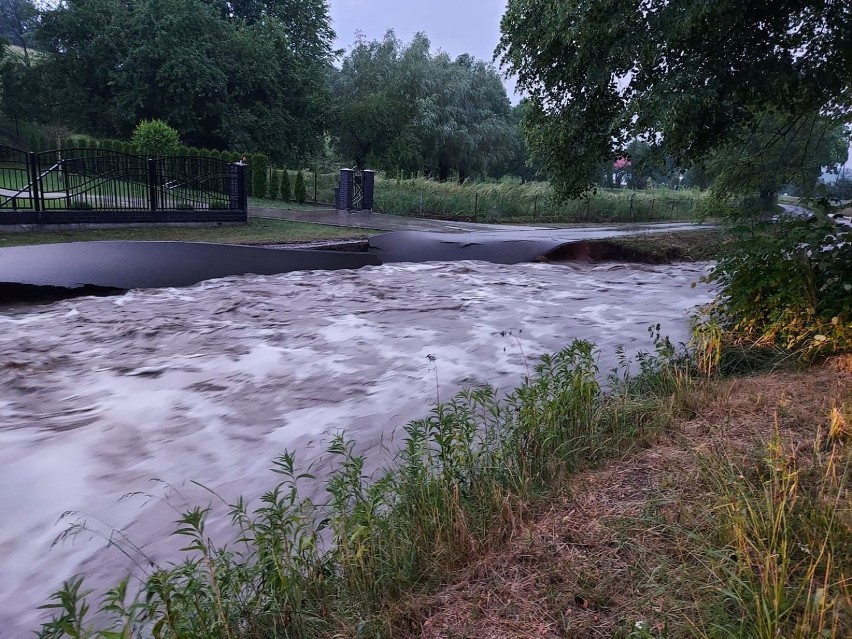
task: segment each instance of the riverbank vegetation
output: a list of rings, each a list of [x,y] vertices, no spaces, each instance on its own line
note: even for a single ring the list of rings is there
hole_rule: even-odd
[[[577,223],[614,223],[680,221],[690,221],[711,216],[716,212],[708,203],[707,193],[696,189],[649,188],[640,190],[616,189],[600,189],[580,199],[563,201],[557,199],[550,184],[544,181],[522,183],[519,179],[509,178],[487,181],[445,182],[419,177],[402,178],[380,173],[376,177],[375,211],[387,214],[469,222],[530,224]],[[303,171],[307,202],[333,207],[337,174]],[[270,185],[265,199],[256,198],[251,201],[256,206],[281,205],[299,207],[294,197],[285,195],[283,170],[270,170]],[[299,173],[286,170],[288,183],[294,183]]]
[[[125,581],[107,593],[89,594],[81,577],[66,583],[47,606],[55,617],[42,628],[40,637],[232,637],[492,636],[500,627],[504,636],[588,636],[593,627],[616,637],[715,637],[728,631],[744,637],[843,637],[852,629],[849,476],[852,455],[850,359],[840,358],[804,373],[789,369],[750,379],[719,377],[712,352],[720,343],[708,341],[690,355],[655,335],[656,352],[637,356],[631,371],[624,360],[602,387],[593,345],[577,340],[560,353],[542,358],[522,385],[502,399],[490,388],[469,389],[436,406],[428,417],[405,426],[406,437],[392,465],[372,475],[343,432],[327,448],[335,467],[325,481],[325,498],[315,503],[301,496],[299,486],[313,480],[291,452],[282,454],[272,466],[276,479],[260,500],[200,505],[181,514],[173,535],[185,554],[183,562],[151,568],[140,584]],[[213,540],[207,529],[209,518],[228,516],[232,523],[230,539]]]

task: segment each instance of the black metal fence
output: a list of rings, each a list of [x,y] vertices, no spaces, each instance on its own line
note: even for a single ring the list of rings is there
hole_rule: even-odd
[[[61,149],[36,153],[27,153],[15,148],[0,146],[0,224],[43,224],[80,223],[245,221],[247,217],[247,166],[212,158],[183,156],[150,158],[97,149]]]

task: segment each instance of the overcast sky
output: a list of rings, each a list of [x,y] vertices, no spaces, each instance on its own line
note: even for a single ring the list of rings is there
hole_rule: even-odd
[[[500,36],[500,23],[506,4],[506,0],[329,0],[333,25],[338,37],[338,48],[349,50],[354,42],[356,30],[363,32],[368,39],[380,39],[388,28],[392,28],[403,42],[409,42],[417,32],[424,32],[429,37],[434,51],[443,50],[454,57],[466,53],[490,62]],[[514,103],[518,101],[509,90]]]

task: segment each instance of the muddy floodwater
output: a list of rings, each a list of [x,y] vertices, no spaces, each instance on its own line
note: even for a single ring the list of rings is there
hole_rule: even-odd
[[[84,570],[95,587],[108,586],[132,570],[140,555],[125,556],[101,537],[121,529],[155,562],[176,558],[180,543],[166,536],[183,501],[206,503],[211,498],[189,481],[199,481],[227,497],[256,495],[273,483],[269,462],[286,448],[323,473],[323,449],[330,433],[345,430],[375,462],[398,444],[400,425],[426,414],[435,398],[445,399],[463,386],[489,383],[507,391],[515,386],[539,353],[555,351],[574,338],[590,339],[600,345],[602,371],[614,365],[614,348],[622,343],[630,353],[651,348],[647,327],[658,322],[674,342],[687,339],[689,309],[712,298],[707,285],[694,286],[708,265],[638,265],[532,264],[505,266],[475,262],[372,266],[360,270],[226,278],[182,289],[139,290],[115,297],[81,298],[44,305],[0,308],[0,638],[26,636],[39,619],[35,609],[63,579]],[[74,517],[59,518],[65,511],[78,511],[93,531],[50,547]],[[122,498],[135,490],[169,498]]]

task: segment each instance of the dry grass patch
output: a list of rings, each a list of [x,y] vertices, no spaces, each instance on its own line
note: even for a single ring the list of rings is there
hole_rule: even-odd
[[[749,581],[736,551],[738,540],[746,544],[744,553],[760,544],[724,524],[731,515],[727,469],[772,487],[777,477],[763,477],[768,442],[776,442],[780,453],[771,459],[792,469],[777,476],[796,482],[797,501],[778,516],[791,518],[798,503],[833,507],[832,532],[840,549],[850,538],[848,463],[851,449],[848,423],[852,411],[852,377],[847,356],[806,371],[773,374],[704,384],[691,396],[698,417],[680,423],[651,447],[571,479],[566,495],[521,528],[508,544],[473,563],[437,595],[411,602],[410,616],[417,619],[408,635],[434,639],[713,636],[713,626],[739,618],[741,636],[765,636],[760,621],[748,617],[749,604],[720,593],[735,580]],[[777,611],[790,624],[789,636],[843,637],[849,631],[850,556],[815,561],[809,582],[835,580],[823,589],[803,592],[810,612],[793,607]],[[795,553],[783,578],[793,582],[805,568]],[[807,625],[789,620],[799,617],[810,619]]]

